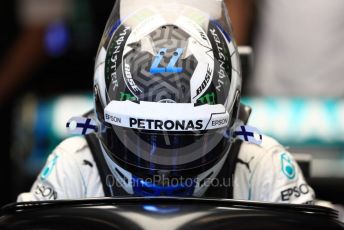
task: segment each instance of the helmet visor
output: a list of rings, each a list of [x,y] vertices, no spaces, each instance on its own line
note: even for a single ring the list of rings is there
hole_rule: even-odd
[[[195,169],[218,161],[226,152],[228,148],[229,135],[225,129],[220,129],[208,131],[186,132],[150,131],[145,131],[121,127],[120,126],[103,126],[100,133],[100,138],[107,151],[112,158],[117,161],[121,161],[122,165],[138,167],[143,169],[154,170],[165,170],[174,172]]]

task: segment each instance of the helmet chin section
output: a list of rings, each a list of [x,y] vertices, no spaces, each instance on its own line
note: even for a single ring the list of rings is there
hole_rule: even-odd
[[[199,175],[198,175],[196,179],[197,183],[194,190],[193,196],[196,197],[202,197],[209,187],[209,185],[217,176],[221,170],[228,156],[228,153],[224,155],[224,156],[221,160],[210,169]]]
[[[108,175],[107,182],[107,186],[111,187],[116,186],[121,186],[129,195],[140,196],[166,196],[189,197],[202,197],[209,187],[211,183],[217,176],[221,170],[228,156],[228,151],[218,163],[208,170],[192,178],[178,178],[170,179],[162,175],[153,176],[153,178],[143,179],[122,168],[114,161],[109,157],[101,143],[102,153],[110,170],[113,175]],[[113,178],[109,177],[113,176]]]
[[[109,168],[112,174],[107,176],[112,176],[115,178],[107,178],[106,182],[108,187],[119,186],[121,186],[128,194],[133,195],[134,195],[133,184],[133,177],[131,173],[121,167],[113,161],[110,158],[106,152],[101,142],[100,140],[100,144],[102,151],[102,153]],[[112,194],[115,195],[117,194]]]

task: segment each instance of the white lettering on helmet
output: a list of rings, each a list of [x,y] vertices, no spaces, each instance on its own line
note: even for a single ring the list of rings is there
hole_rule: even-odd
[[[221,46],[222,44],[220,39],[219,38],[218,34],[217,34],[215,29],[211,29],[211,34],[212,34],[217,46],[217,50],[219,55],[220,60],[218,60],[220,64],[220,69],[218,73],[219,75],[218,85],[216,87],[217,90],[220,91],[221,91],[221,89],[224,84],[224,82],[220,79],[224,79],[226,77],[226,73],[225,68],[226,57],[223,52],[223,47]]]
[[[202,94],[202,92],[206,89],[208,84],[211,79],[212,74],[212,70],[208,64],[208,66],[207,73],[205,78],[202,84],[197,90],[197,96]]]

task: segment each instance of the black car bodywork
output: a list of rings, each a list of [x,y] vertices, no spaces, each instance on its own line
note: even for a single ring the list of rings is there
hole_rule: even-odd
[[[334,210],[322,207],[307,205],[291,205],[247,202],[230,200],[181,198],[169,198],[116,198],[70,201],[34,202],[24,203],[19,203],[6,206],[2,209],[2,216],[0,220],[0,229],[19,229],[23,230],[44,229],[63,229],[67,230],[90,229],[104,230],[121,229],[131,230],[138,229],[205,229],[209,230],[214,229],[344,229],[343,225],[336,220],[338,214]]]

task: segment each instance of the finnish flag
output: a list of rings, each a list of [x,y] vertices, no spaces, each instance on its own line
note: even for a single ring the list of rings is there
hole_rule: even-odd
[[[240,126],[238,127],[237,127],[234,133],[234,136],[242,140],[253,144],[260,145],[262,144],[262,138],[263,138],[262,134],[257,128],[249,126]]]
[[[73,117],[68,121],[66,126],[68,130],[68,133],[72,135],[87,135],[98,131],[97,122],[90,118],[80,117]]]

